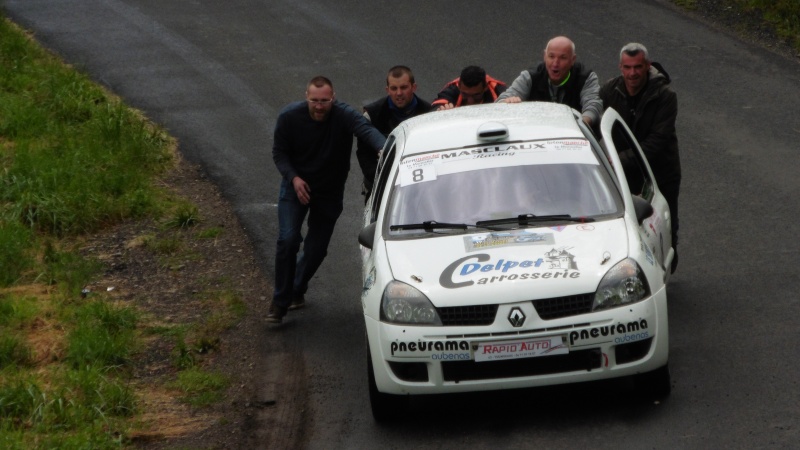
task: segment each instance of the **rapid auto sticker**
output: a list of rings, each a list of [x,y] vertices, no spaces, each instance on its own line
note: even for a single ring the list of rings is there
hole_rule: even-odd
[[[491,342],[479,343],[475,349],[474,358],[476,362],[494,361],[556,355],[569,353],[569,348],[563,343],[561,335],[552,337],[536,338],[515,341]]]
[[[566,279],[576,279],[580,277],[580,272],[572,254],[564,248],[558,249],[554,248],[539,258],[527,260],[507,260],[503,258],[493,260],[489,254],[479,253],[460,258],[448,265],[440,275],[439,282],[444,288],[453,289],[476,285],[484,285],[507,281],[524,281]]]
[[[526,231],[516,230],[507,232],[495,232],[464,237],[465,252],[472,252],[492,248],[527,245],[554,245],[555,241],[552,233],[534,233]]]
[[[519,165],[572,163],[577,164],[599,164],[587,140],[577,139],[529,142],[446,150],[410,156],[402,160],[399,167],[398,183],[402,186],[435,180],[438,175],[488,168],[515,166]],[[474,160],[482,160],[479,165],[475,165]]]

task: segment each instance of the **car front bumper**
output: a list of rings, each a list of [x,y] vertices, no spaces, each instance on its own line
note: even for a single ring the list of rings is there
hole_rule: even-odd
[[[664,287],[647,299],[628,306],[553,320],[541,320],[530,301],[500,305],[493,324],[488,326],[463,326],[429,327],[387,324],[366,316],[366,326],[376,385],[380,392],[395,394],[434,394],[532,387],[588,381],[627,376],[651,371],[666,365],[668,358],[668,327],[666,291]],[[528,319],[522,326],[514,327],[510,322],[519,312]]]

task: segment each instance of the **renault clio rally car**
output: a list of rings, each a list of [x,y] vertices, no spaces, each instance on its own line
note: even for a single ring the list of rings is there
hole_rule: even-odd
[[[667,292],[672,257],[670,212],[636,139],[613,108],[603,116],[598,137],[584,124],[579,113],[566,106],[552,103],[531,103],[478,105],[431,113],[406,120],[391,133],[380,157],[374,190],[365,210],[364,227],[358,236],[362,249],[363,292],[361,298],[366,326],[369,388],[373,415],[380,421],[401,414],[408,396],[542,386],[632,376],[641,390],[659,397],[669,394]]]

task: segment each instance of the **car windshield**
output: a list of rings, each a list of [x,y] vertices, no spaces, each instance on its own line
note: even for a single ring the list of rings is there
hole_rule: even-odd
[[[508,228],[533,227],[540,216],[557,216],[543,219],[558,222],[564,219],[586,218],[591,219],[620,215],[622,207],[621,198],[606,169],[599,163],[586,142],[581,142],[580,151],[565,155],[554,155],[554,151],[523,152],[498,154],[492,161],[476,161],[465,154],[460,160],[445,152],[435,153],[423,163],[420,157],[402,160],[390,201],[388,222],[393,235],[430,232],[432,227],[403,228],[398,225],[441,223],[474,225],[479,222],[498,221]],[[464,228],[448,227],[436,232],[464,232]],[[523,216],[527,226],[514,220]]]

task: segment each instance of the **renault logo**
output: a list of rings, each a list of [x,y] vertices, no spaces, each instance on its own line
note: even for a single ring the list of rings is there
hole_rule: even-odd
[[[526,318],[526,317],[519,307],[514,307],[511,311],[508,317],[510,324],[514,327],[518,327],[522,326]]]

